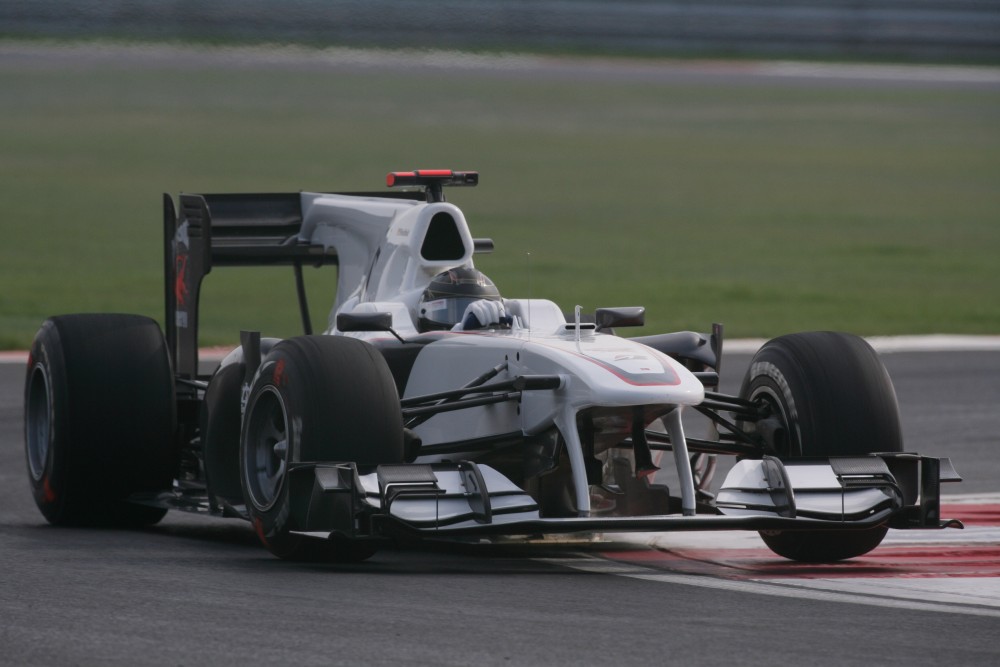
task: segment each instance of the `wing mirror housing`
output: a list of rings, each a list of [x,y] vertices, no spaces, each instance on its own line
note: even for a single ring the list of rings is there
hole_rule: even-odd
[[[381,331],[392,332],[392,315],[388,312],[377,312],[375,313],[342,313],[338,314],[336,320],[337,328],[343,332],[362,332]]]
[[[339,313],[336,318],[336,327],[342,332],[377,332],[381,331],[389,333],[402,343],[407,343],[392,327],[392,314],[388,312],[375,312],[373,313]]]
[[[645,307],[633,307],[598,308],[595,313],[596,330],[599,331],[616,327],[631,327],[644,326],[645,322]]]

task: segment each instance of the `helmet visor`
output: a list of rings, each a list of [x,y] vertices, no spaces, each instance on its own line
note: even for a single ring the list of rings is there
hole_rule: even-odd
[[[438,325],[451,327],[460,322],[468,305],[483,298],[481,295],[473,297],[453,297],[437,299],[421,303],[419,316],[423,319]]]

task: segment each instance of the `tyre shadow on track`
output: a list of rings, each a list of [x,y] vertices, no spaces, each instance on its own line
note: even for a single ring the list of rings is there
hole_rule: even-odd
[[[560,574],[577,576],[597,573],[562,567],[546,560],[588,558],[589,553],[607,550],[608,542],[596,542],[588,538],[549,540],[542,539],[482,542],[412,541],[386,541],[369,560],[356,563],[344,563],[328,561],[298,562],[281,560],[268,553],[259,542],[250,525],[242,522],[228,525],[214,525],[207,520],[201,520],[197,523],[164,524],[138,532],[205,543],[210,551],[210,544],[247,548],[246,559],[231,553],[227,557],[234,565],[253,569],[390,575],[395,574],[431,574],[438,575],[471,574],[497,575],[510,574]],[[643,546],[617,544],[618,549],[648,550]]]
[[[173,515],[157,526],[133,529],[56,527],[44,523],[3,526],[3,532],[15,539],[7,542],[7,552],[23,551],[48,554],[43,560],[57,561],[66,558],[128,563],[138,554],[152,567],[157,563],[186,562],[197,568],[210,563],[249,572],[307,572],[337,574],[402,575],[522,575],[526,574],[587,576],[601,573],[563,567],[559,563],[567,560],[588,559],[590,554],[609,549],[609,542],[596,542],[586,538],[550,540],[541,539],[475,543],[422,541],[387,542],[367,561],[355,563],[284,561],[267,552],[248,523],[184,515]],[[618,551],[630,549],[627,545],[616,544]],[[631,565],[621,562],[621,567],[628,569]],[[638,545],[637,550],[648,550]]]

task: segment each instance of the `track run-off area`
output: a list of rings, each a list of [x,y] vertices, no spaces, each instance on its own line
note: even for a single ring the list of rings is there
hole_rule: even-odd
[[[1000,494],[948,495],[942,505],[942,517],[961,520],[966,528],[935,531],[891,531],[881,546],[869,554],[840,563],[809,565],[794,563],[778,558],[752,533],[635,534],[616,536],[621,542],[596,552],[600,559],[550,559],[573,568],[653,582],[705,587],[728,591],[899,608],[1000,618]],[[636,550],[636,544],[649,548]]]

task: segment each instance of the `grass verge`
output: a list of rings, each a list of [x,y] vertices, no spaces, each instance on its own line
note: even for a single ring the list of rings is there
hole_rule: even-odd
[[[476,260],[508,296],[550,297],[566,308],[642,304],[648,308],[646,332],[706,327],[721,320],[733,336],[770,336],[795,330],[840,329],[867,335],[934,332],[993,333],[1000,331],[1000,123],[1000,91],[939,87],[804,85],[703,81],[662,81],[443,68],[430,72],[310,64],[249,67],[223,62],[209,54],[197,62],[13,61],[0,62],[0,200],[4,206],[0,252],[0,348],[24,348],[44,317],[61,312],[120,311],[162,316],[160,193],[380,188],[385,171],[426,167],[480,170],[482,186],[450,194],[466,213],[475,235],[494,237],[498,253]],[[205,279],[202,343],[231,343],[242,326],[281,336],[297,333],[291,271],[221,270]],[[315,321],[322,321],[332,300],[333,275],[308,272]]]

